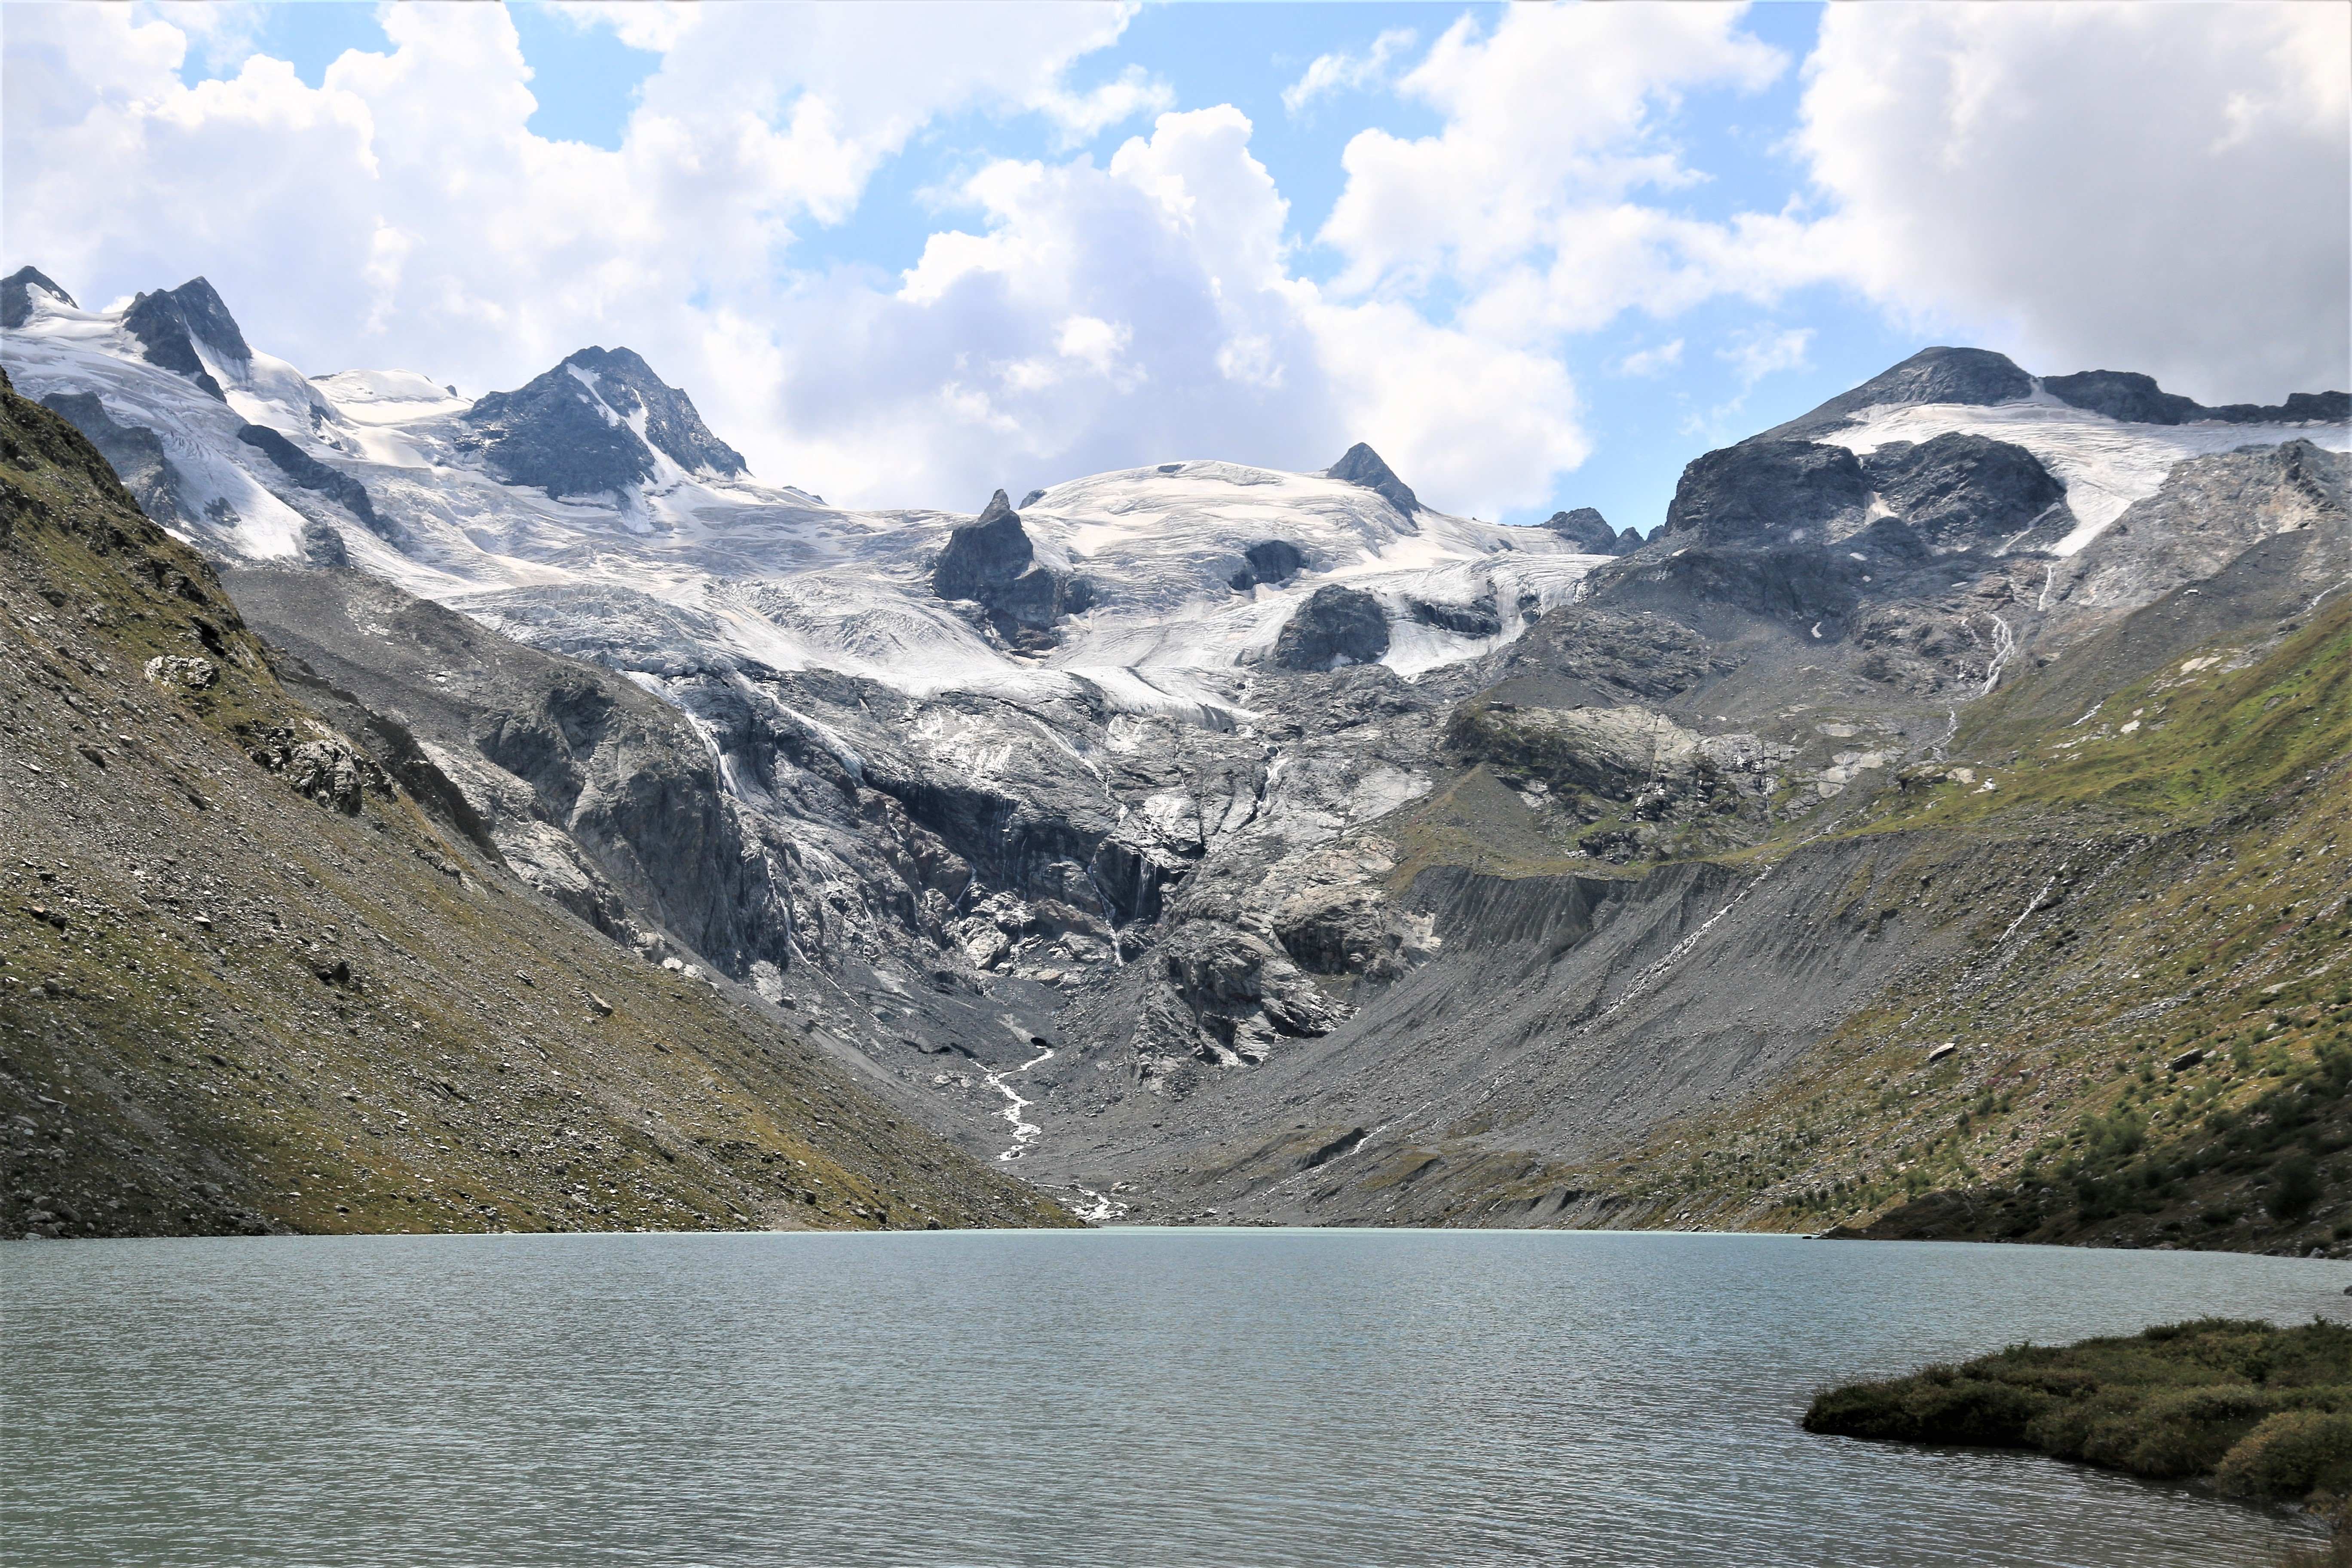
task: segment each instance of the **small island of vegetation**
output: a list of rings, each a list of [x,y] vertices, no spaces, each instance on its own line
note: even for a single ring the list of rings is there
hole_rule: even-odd
[[[2346,1511],[2352,1498],[2352,1328],[2323,1321],[2284,1330],[2261,1321],[2207,1319],[2060,1347],[2021,1345],[1956,1366],[1934,1365],[1910,1376],[1838,1387],[1817,1396],[1802,1421],[1807,1431],[1874,1439],[2026,1448],[2150,1478],[2198,1482],[2247,1500],[2298,1504],[2322,1514],[2337,1526],[2336,1549],[2320,1562],[2352,1562]]]

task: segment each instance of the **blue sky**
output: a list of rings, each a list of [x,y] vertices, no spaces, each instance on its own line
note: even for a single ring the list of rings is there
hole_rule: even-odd
[[[8,10],[10,183],[103,156],[121,202],[74,214],[62,200],[18,200],[0,225],[1,248],[99,298],[206,270],[257,342],[310,370],[406,363],[477,390],[517,384],[581,342],[631,342],[689,393],[763,476],[878,504],[971,505],[974,488],[1044,484],[1096,468],[1208,455],[1308,468],[1364,436],[1439,505],[1520,522],[1591,504],[1620,524],[1654,528],[1688,458],[1802,411],[1932,342],[1981,342],[2040,372],[2137,367],[2207,398],[2280,395],[2341,374],[2345,244],[2331,205],[2284,219],[2278,192],[2343,189],[2343,73],[2294,74],[2294,55],[2334,45],[2332,7],[1933,7],[1573,8],[1355,4],[638,11],[512,4],[498,14],[325,3],[215,8],[140,5],[126,23],[28,5]],[[2266,249],[2218,244],[2234,199],[2264,215]],[[1339,85],[1300,100],[1311,72]]]

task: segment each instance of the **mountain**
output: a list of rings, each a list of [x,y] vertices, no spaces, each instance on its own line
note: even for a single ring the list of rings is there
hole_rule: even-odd
[[[627,952],[711,969],[813,1026],[808,1037],[931,1127],[1101,1217],[1569,1224],[1873,1222],[1921,1193],[1907,1084],[1932,1027],[1992,1043],[1994,1014],[1927,1007],[1988,963],[2087,997],[2133,996],[2130,984],[2062,943],[2044,967],[2000,957],[2091,864],[2103,897],[2157,890],[2284,786],[2263,769],[2209,769],[2210,816],[2168,828],[2190,861],[2134,856],[2153,827],[2085,793],[2045,800],[2018,773],[2152,671],[2148,628],[2187,605],[2200,670],[2251,668],[2297,644],[2281,627],[2342,578],[2346,430],[2336,393],[2243,412],[2125,401],[1976,349],[1930,349],[1808,415],[1691,463],[1650,540],[1582,510],[1527,529],[1438,513],[1362,444],[1318,474],[1189,458],[1064,481],[971,513],[848,510],[753,477],[636,355],[587,350],[520,388],[470,404],[419,373],[348,372],[304,380],[261,353],[224,366],[223,400],[144,359],[114,318],[33,294],[4,352],[27,391],[160,442],[166,471],[142,493],[213,560],[251,627],[315,671],[346,734],[377,714],[429,755],[483,851]],[[2022,1094],[1970,1090],[1969,1149],[2009,1150],[2113,1108],[2105,1036],[2072,1013],[2085,1044]],[[1760,1164],[1751,1120],[1783,1103],[1820,1106]],[[2283,1230],[2189,1220],[2192,1240],[2282,1246]],[[2049,727],[2003,741],[1979,718],[2023,702]],[[2208,996],[2279,981],[2253,963]],[[2241,1076],[2216,1095],[2224,1110],[2260,1087]]]
[[[614,494],[666,472],[731,479],[748,472],[740,456],[710,433],[688,397],[663,383],[634,351],[590,347],[571,356],[514,393],[488,395],[466,412],[463,421],[479,432],[487,468],[506,483],[534,486],[553,497]]]
[[[65,421],[0,385],[0,734],[5,734],[5,922],[0,922],[0,1117],[8,1131],[0,1233],[79,1236],[308,1231],[1068,1224],[1060,1209],[911,1126],[772,1010],[689,966],[648,963],[547,902],[514,876],[425,746],[253,637],[208,565],[140,514],[99,455]]]

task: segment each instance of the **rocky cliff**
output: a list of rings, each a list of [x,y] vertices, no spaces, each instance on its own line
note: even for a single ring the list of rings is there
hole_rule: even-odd
[[[313,1231],[1067,1224],[1060,1210],[940,1142],[879,1101],[788,1019],[700,971],[634,954],[532,890],[415,733],[305,672],[289,684],[206,564],[142,516],[101,458],[64,419],[0,388],[0,1233],[61,1236]]]

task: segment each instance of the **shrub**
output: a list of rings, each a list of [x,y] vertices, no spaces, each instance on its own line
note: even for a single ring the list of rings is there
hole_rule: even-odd
[[[2352,1492],[2352,1415],[2304,1409],[2281,1411],[2264,1419],[2227,1452],[2214,1470],[2221,1489],[2237,1496],[2298,1500],[2315,1491],[2339,1497]]]
[[[2273,1184],[2265,1203],[2272,1215],[2283,1221],[2298,1220],[2307,1214],[2320,1194],[2321,1189],[2316,1163],[2307,1153],[2297,1152],[2275,1166]]]

